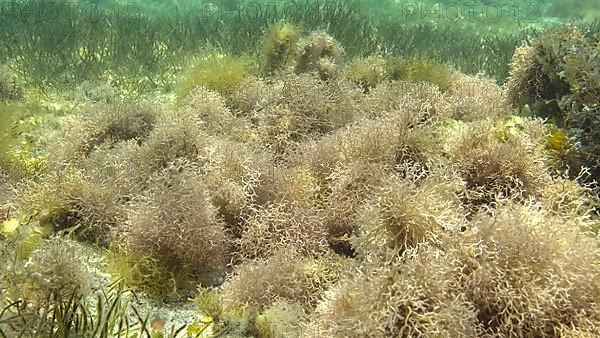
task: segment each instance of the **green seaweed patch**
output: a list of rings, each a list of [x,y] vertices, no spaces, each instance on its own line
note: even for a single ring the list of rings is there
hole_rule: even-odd
[[[507,142],[516,137],[524,130],[524,121],[522,117],[516,116],[508,116],[496,122],[496,128],[495,135],[498,140],[503,142]]]
[[[223,95],[230,93],[240,85],[250,74],[252,64],[249,58],[244,56],[238,57],[216,53],[212,53],[199,61],[188,70],[185,74],[177,92],[177,99],[180,103],[195,87],[202,86]]]
[[[294,61],[297,51],[297,44],[299,37],[299,28],[293,24],[283,21],[270,26],[265,36],[263,50],[263,58],[262,71],[266,74],[272,74],[278,71],[284,70],[288,63]]]
[[[169,269],[168,265],[161,260],[152,255],[136,252],[124,252],[120,250],[106,250],[105,255],[108,273],[117,280],[123,283],[125,287],[140,291],[151,300],[158,302],[169,300],[177,300],[182,298],[181,290],[185,288],[191,288],[191,281],[192,277],[187,269],[183,268],[176,271]]]
[[[373,88],[386,79],[386,62],[384,58],[378,55],[371,55],[364,58],[361,58],[354,61],[349,65],[346,71],[346,75],[349,79],[363,87],[364,92],[368,92],[370,88]]]
[[[18,219],[11,219],[7,220],[3,221],[5,222],[0,223],[0,236],[6,237],[7,236],[11,234],[15,233],[19,226],[19,222]]]
[[[549,125],[548,128],[547,142],[548,149],[561,153],[566,151],[571,148],[571,142],[569,139],[567,130],[559,128],[553,125]]]
[[[0,243],[4,248],[9,248],[14,255],[13,258],[19,261],[26,261],[36,249],[37,249],[44,243],[44,239],[48,237],[52,232],[50,228],[41,225],[31,220],[24,222],[18,215],[17,217],[6,220],[0,224]]]
[[[300,335],[300,324],[305,318],[305,313],[302,305],[295,303],[289,303],[285,301],[278,301],[262,311],[251,305],[241,305],[225,310],[223,303],[223,296],[215,290],[199,286],[197,295],[194,300],[200,313],[204,316],[202,321],[197,321],[188,326],[188,334],[201,334],[207,332],[211,332],[213,336],[242,337],[274,338],[279,337],[296,337]]]
[[[11,174],[21,177],[32,177],[44,171],[46,162],[46,142],[48,137],[47,130],[53,119],[54,115],[35,103],[0,103],[0,116],[2,116],[2,122],[0,125],[0,166],[7,170]]]
[[[198,294],[194,299],[198,310],[204,317],[204,321],[194,323],[192,333],[209,331],[212,337],[224,336],[227,337],[263,337],[259,331],[257,320],[260,315],[256,307],[245,305],[225,310],[223,300],[223,295],[213,289],[198,287]]]
[[[436,85],[442,92],[449,90],[452,84],[452,71],[445,66],[434,62],[425,58],[416,58],[410,59],[392,58],[388,60],[386,65],[388,78],[389,77],[394,80],[401,80],[413,82],[427,82]]]
[[[570,134],[568,130],[560,128],[553,124],[546,125],[544,150],[552,168],[563,171],[569,168],[569,163],[572,163],[577,155],[577,150],[575,146],[576,140],[574,136]]]

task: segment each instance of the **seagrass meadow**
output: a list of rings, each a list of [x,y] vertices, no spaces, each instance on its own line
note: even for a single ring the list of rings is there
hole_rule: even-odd
[[[600,337],[600,9],[594,1],[507,1],[177,0],[128,1],[122,0],[0,0],[0,337],[48,338],[323,337]]]

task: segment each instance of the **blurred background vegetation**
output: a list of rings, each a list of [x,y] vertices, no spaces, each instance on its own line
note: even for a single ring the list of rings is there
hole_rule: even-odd
[[[393,1],[319,0],[278,1],[268,0],[220,0],[204,1],[184,0],[146,1],[96,0],[66,1],[22,0],[2,2],[0,10],[0,64],[5,64],[28,86],[49,90],[65,90],[86,81],[108,80],[117,88],[136,93],[145,93],[157,90],[170,90],[178,73],[187,66],[189,58],[209,46],[216,47],[224,53],[259,58],[263,34],[270,24],[283,20],[299,25],[306,31],[326,30],[345,46],[346,57],[350,58],[378,53],[396,56],[423,57],[452,66],[465,73],[483,73],[503,83],[508,73],[508,64],[516,46],[529,36],[537,36],[544,26],[569,20],[583,20],[591,30],[598,31],[597,10],[591,1],[578,1],[575,7],[568,1],[552,3],[537,1],[473,2]]]

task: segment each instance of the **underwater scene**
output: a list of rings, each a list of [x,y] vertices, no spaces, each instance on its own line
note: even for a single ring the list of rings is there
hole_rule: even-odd
[[[0,0],[0,338],[139,338],[244,337],[266,338],[323,337],[600,337],[600,4],[589,0]]]

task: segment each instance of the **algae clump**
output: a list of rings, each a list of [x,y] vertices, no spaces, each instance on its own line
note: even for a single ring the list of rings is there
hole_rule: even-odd
[[[292,24],[285,22],[279,22],[270,27],[266,35],[264,43],[264,49],[263,72],[267,74],[271,74],[284,69],[290,60],[293,60],[296,54],[296,47],[299,37],[298,27]]]
[[[237,57],[226,55],[213,54],[201,60],[189,69],[184,76],[184,79],[179,88],[177,95],[179,102],[189,94],[195,87],[202,86],[223,95],[228,94],[240,85],[250,74],[251,64],[248,58],[244,57]]]

